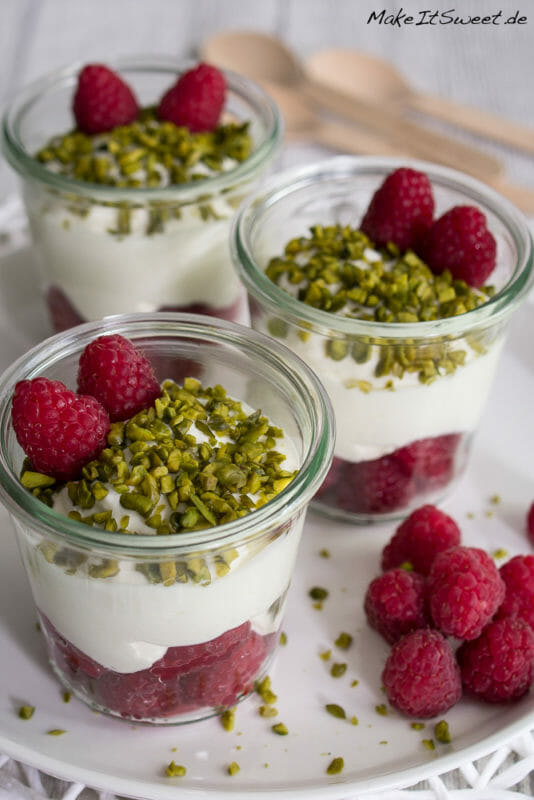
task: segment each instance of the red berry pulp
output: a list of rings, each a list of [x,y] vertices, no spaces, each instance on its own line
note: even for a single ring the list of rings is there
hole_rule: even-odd
[[[130,673],[120,673],[100,665],[62,636],[47,618],[41,615],[51,660],[67,684],[91,703],[113,714],[130,719],[150,721],[180,721],[180,717],[201,708],[217,710],[233,705],[253,690],[255,681],[261,677],[268,658],[274,650],[277,634],[273,633],[263,636],[253,630],[249,622],[227,631],[214,639],[196,645],[169,647],[163,656],[149,668]]]

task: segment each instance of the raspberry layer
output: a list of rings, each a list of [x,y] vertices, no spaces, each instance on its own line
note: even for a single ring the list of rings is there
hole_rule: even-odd
[[[46,299],[50,317],[54,331],[58,333],[88,321],[78,311],[62,289],[56,286],[48,288]],[[195,303],[180,305],[160,305],[156,310],[199,314],[211,316],[233,322],[241,323],[245,322],[248,315],[246,299],[244,292],[236,301],[227,306],[217,307],[203,303]]]
[[[315,498],[318,503],[343,512],[364,515],[386,514],[405,510],[420,502],[422,498],[440,492],[454,479],[461,469],[461,434],[455,433],[417,440],[380,458],[353,463],[336,457],[328,474]]]
[[[51,662],[65,683],[77,694],[90,703],[109,713],[140,721],[158,721],[177,722],[187,715],[198,716],[200,710],[210,713],[233,705],[252,691],[256,680],[262,676],[276,643],[276,633],[261,635],[253,630],[249,621],[229,630],[212,640],[191,646],[169,647],[163,656],[149,668],[130,673],[121,673],[102,666],[63,637],[46,617],[41,614]]]

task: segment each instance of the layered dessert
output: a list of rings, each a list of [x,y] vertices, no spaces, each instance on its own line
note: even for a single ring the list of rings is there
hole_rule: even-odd
[[[44,141],[40,131],[51,127],[42,121],[43,116],[56,114],[57,98],[42,94],[38,135],[30,138],[40,144],[29,153],[34,162],[32,180],[23,182],[24,199],[42,268],[43,287],[54,329],[59,332],[78,323],[120,313],[174,310],[206,314],[245,324],[249,319],[245,293],[235,275],[228,250],[229,227],[236,208],[254,180],[265,167],[272,150],[270,144],[263,156],[259,154],[275,123],[259,119],[259,98],[247,103],[247,86],[236,92],[222,72],[208,64],[201,63],[177,76],[169,67],[125,70],[124,76],[102,64],[88,64],[75,75],[75,88],[61,100],[64,104],[60,126]],[[28,154],[21,165],[15,152],[10,161],[24,176]]]
[[[303,514],[273,527],[254,528],[254,513],[283,491],[295,477],[298,461],[293,441],[266,416],[229,395],[221,385],[205,386],[195,377],[158,382],[147,359],[124,336],[112,335],[95,338],[81,354],[76,393],[57,380],[40,377],[18,382],[13,396],[11,416],[17,438],[26,455],[20,478],[22,485],[49,508],[94,530],[93,544],[29,533],[19,542],[54,669],[66,685],[94,708],[126,718],[151,722],[181,722],[219,712],[247,695],[265,672],[276,643],[302,526]],[[245,536],[218,536],[217,528],[250,517]]]
[[[315,498],[317,506],[361,520],[399,516],[424,499],[436,501],[463,469],[470,439],[482,414],[502,346],[503,324],[468,325],[469,315],[491,302],[497,291],[490,279],[494,277],[498,246],[481,209],[470,204],[449,206],[436,216],[432,184],[424,172],[402,166],[390,172],[369,199],[364,213],[352,222],[318,221],[263,262],[264,275],[281,291],[269,292],[269,298],[279,297],[280,314],[273,313],[274,302],[267,307],[252,285],[251,311],[253,326],[281,339],[318,374],[332,402],[336,418],[337,434],[333,467]],[[348,186],[346,203],[336,196],[337,207],[345,214],[352,201]],[[440,323],[457,320],[457,330],[440,334]],[[292,296],[305,311],[284,300],[281,294]]]

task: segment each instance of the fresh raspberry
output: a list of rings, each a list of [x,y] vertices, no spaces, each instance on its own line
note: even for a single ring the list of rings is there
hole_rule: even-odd
[[[91,342],[84,350],[80,358],[78,376],[78,392],[95,396],[108,411],[111,421],[124,420],[152,405],[161,394],[161,388],[156,379],[150,363],[134,346],[129,340],[117,334],[100,336]]]
[[[382,673],[382,679],[389,702],[395,707],[410,717],[419,718],[432,717],[446,711],[460,699],[462,691],[460,673],[451,647],[442,634],[435,630],[423,629],[405,635],[393,645]]]
[[[457,651],[457,659],[460,667],[463,685],[467,691],[489,702],[500,702],[518,699],[526,693],[534,680],[534,632],[522,619],[505,618],[490,623],[478,638],[473,641],[463,643]]]
[[[388,571],[372,580],[368,587],[364,600],[364,608],[368,623],[384,637],[389,643],[393,643],[405,634],[421,628],[429,627],[430,623],[426,610],[426,583],[424,577],[414,572],[409,572],[399,567]]]
[[[395,455],[414,475],[421,490],[437,489],[448,484],[454,474],[455,456],[461,438],[460,434],[448,434],[436,437],[430,437],[414,441],[408,445],[395,451]]]
[[[350,464],[344,472],[344,476],[337,492],[337,500],[339,507],[350,512],[364,514],[387,513],[408,505],[414,494],[415,489],[410,472],[395,457],[393,453],[377,459]]]
[[[428,594],[430,611],[434,624],[442,633],[462,639],[469,640],[477,638],[485,626],[493,617],[504,597],[505,585],[491,557],[482,549],[458,545],[438,554],[433,561],[428,578]]]
[[[368,235],[375,245],[384,246],[393,241],[401,251],[413,248],[425,230],[431,225],[434,211],[434,202],[431,184],[426,175],[411,168],[399,168],[388,176],[374,194],[361,223],[361,230]]]
[[[461,279],[471,286],[478,287],[483,285],[495,267],[496,259],[496,243],[494,237],[487,228],[485,215],[477,208],[472,206],[456,206],[445,213],[425,232],[417,247],[417,252],[434,273],[440,273],[447,269],[455,279]]]
[[[416,509],[399,525],[390,541],[383,550],[381,565],[383,570],[388,570],[409,562],[415,571],[423,575],[428,575],[432,564],[437,554],[449,548],[460,544],[460,531],[455,521],[449,516],[433,505],[427,504]]]
[[[129,124],[136,119],[139,109],[136,98],[131,88],[112,70],[101,64],[89,64],[82,69],[78,77],[78,82],[73,101],[73,110],[77,126],[82,132],[90,135],[108,131],[117,126]]]
[[[517,555],[501,566],[499,573],[505,585],[505,595],[497,613],[497,618],[508,617],[521,617],[534,631],[534,555]]]
[[[94,397],[78,395],[70,391],[62,382],[40,377],[30,380],[23,380],[16,384],[12,404],[12,423],[19,443],[31,462],[34,470],[54,477],[59,480],[71,480],[78,477],[82,467],[98,455],[106,445],[110,424],[107,412]]]
[[[526,521],[527,535],[531,543],[534,545],[534,503],[532,503],[528,511]]]
[[[158,108],[158,115],[160,119],[172,122],[176,125],[188,128],[191,132],[210,131],[216,128],[225,102],[226,94],[226,81],[224,75],[215,67],[201,62],[199,65],[181,75],[177,81],[164,95],[160,101]]]

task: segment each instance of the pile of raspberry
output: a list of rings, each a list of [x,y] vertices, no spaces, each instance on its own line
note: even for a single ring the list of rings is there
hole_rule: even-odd
[[[135,121],[140,111],[140,106],[133,90],[119,74],[103,64],[96,63],[85,65],[78,75],[78,81],[73,100],[73,111],[78,130],[89,135],[103,133]],[[218,123],[226,98],[226,80],[221,71],[209,64],[199,63],[196,67],[184,72],[162,97],[157,106],[157,117],[163,121],[169,121],[179,126],[188,128],[192,132],[197,132],[214,130]]]
[[[534,555],[516,555],[498,569],[492,557],[483,549],[462,545],[460,529],[454,519],[433,505],[427,504],[417,509],[398,526],[393,536],[383,550],[381,561],[382,573],[371,581],[365,594],[364,607],[368,623],[392,645],[382,675],[385,691],[391,705],[412,718],[427,718],[443,713],[460,700],[463,692],[492,703],[516,700],[526,694],[534,680]]]
[[[461,280],[473,287],[481,287],[494,269],[496,261],[496,241],[488,229],[485,215],[478,207],[467,205],[460,205],[450,208],[438,218],[434,218],[435,204],[431,182],[424,173],[408,167],[402,167],[389,174],[374,194],[361,223],[361,228],[378,248],[393,243],[402,251],[413,250],[436,275],[448,269],[453,278]]]

